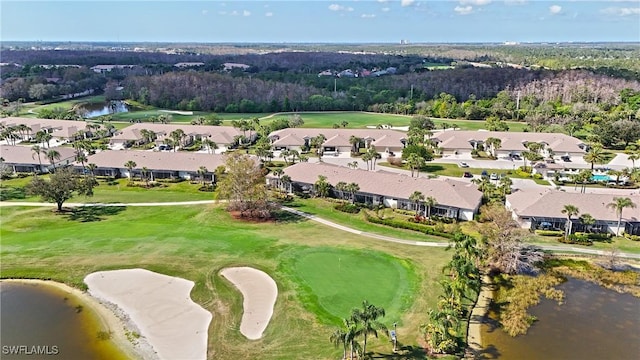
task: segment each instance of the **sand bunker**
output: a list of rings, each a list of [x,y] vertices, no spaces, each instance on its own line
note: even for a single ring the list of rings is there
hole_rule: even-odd
[[[225,277],[237,287],[243,295],[243,314],[240,327],[240,332],[249,339],[253,340],[261,338],[263,333],[267,326],[272,315],[278,292],[276,283],[269,275],[259,270],[248,267],[236,267],[234,268],[226,268],[221,271],[221,275]]]
[[[153,347],[160,359],[206,359],[208,335],[208,328],[212,318],[212,314],[193,302],[190,297],[190,292],[194,285],[192,281],[156,273],[142,269],[124,269],[126,270],[103,271],[90,274],[84,279],[89,288],[89,292],[92,296],[117,305],[122,311],[126,313],[139,329],[141,333]]]

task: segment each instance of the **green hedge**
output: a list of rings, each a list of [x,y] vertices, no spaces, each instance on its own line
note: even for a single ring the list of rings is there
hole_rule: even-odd
[[[593,245],[593,241],[586,235],[582,234],[571,234],[565,239],[564,237],[560,237],[558,240],[559,242],[569,244],[576,244],[589,246]]]
[[[623,237],[632,241],[640,241],[640,237],[639,235],[635,235],[624,233]]]
[[[535,230],[535,234],[537,235],[544,236],[561,236],[564,234],[563,231],[557,230]]]
[[[429,226],[419,224],[407,221],[391,219],[381,219],[377,217],[370,216],[366,211],[364,214],[365,220],[372,223],[384,225],[389,226],[394,228],[398,228],[416,231],[429,235],[438,236],[451,239],[455,236],[452,234],[438,231]]]
[[[335,205],[334,208],[335,209],[342,212],[356,214],[360,212],[360,207],[354,204],[350,203],[342,203]]]

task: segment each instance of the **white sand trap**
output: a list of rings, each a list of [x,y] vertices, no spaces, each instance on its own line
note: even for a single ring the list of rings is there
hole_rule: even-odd
[[[273,313],[273,309],[276,301],[278,290],[275,281],[267,274],[259,270],[248,267],[236,267],[234,268],[226,268],[221,271],[221,275],[225,277],[237,287],[243,295],[243,314],[240,327],[240,332],[249,339],[254,340],[261,338],[263,333],[267,326]]]
[[[89,293],[93,296],[114,304],[127,314],[157,353],[159,358],[172,360],[177,359],[185,360],[200,359],[206,359],[207,352],[208,328],[212,318],[212,314],[193,302],[190,297],[190,292],[194,285],[192,281],[160,274],[142,269],[126,269],[120,270],[95,272],[86,276],[84,280],[89,288]]]

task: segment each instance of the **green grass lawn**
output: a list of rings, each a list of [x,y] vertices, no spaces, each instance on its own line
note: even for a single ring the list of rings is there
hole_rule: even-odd
[[[417,283],[411,266],[385,254],[373,251],[363,252],[332,248],[312,248],[297,253],[285,264],[291,269],[291,273],[299,282],[300,289],[303,294],[305,307],[317,314],[322,318],[333,322],[338,326],[342,323],[342,319],[347,318],[355,304],[361,304],[365,299],[372,303],[385,308],[387,319],[400,319],[403,313],[411,304],[406,301],[416,289],[410,288]],[[378,284],[373,288],[371,284]]]
[[[339,211],[334,208],[335,203],[322,199],[315,198],[313,199],[296,199],[293,204],[286,204],[298,210],[312,214],[339,224],[363,231],[387,236],[419,241],[444,242],[449,240],[427,235],[414,231],[403,229],[398,229],[365,221],[362,214],[350,214]],[[395,216],[390,214],[387,211],[387,216]]]
[[[213,200],[215,197],[215,193],[198,191],[200,184],[192,184],[188,181],[176,183],[163,183],[167,187],[145,188],[127,186],[129,179],[117,179],[115,185],[109,185],[102,180],[99,180],[99,186],[94,188],[94,195],[90,197],[82,196],[76,196],[69,200],[69,202],[89,203],[137,203],[160,202],[195,201],[198,200]],[[1,182],[2,186],[15,187],[25,187],[33,178],[29,176],[24,178],[5,180]],[[27,201],[36,202],[41,201],[39,197],[33,196],[29,196],[25,199],[15,199],[15,201]]]
[[[390,315],[382,321],[388,324],[397,321],[405,344],[417,344],[420,337],[419,326],[427,319],[427,310],[435,305],[439,289],[435,281],[442,276],[440,269],[451,256],[442,249],[405,246],[363,238],[302,219],[292,218],[278,222],[254,224],[234,220],[220,206],[194,206],[190,207],[156,207],[119,209],[101,221],[85,222],[70,220],[69,214],[58,214],[47,208],[3,207],[0,212],[2,248],[2,278],[48,278],[81,287],[83,278],[93,271],[139,267],[195,281],[192,298],[215,315],[209,330],[209,358],[236,359],[258,358],[265,359],[337,359],[341,352],[327,341],[336,324],[325,313],[341,316],[352,307],[358,307],[364,298],[379,306],[387,307]],[[251,266],[269,273],[278,284],[279,293],[273,317],[263,339],[249,342],[238,332],[242,306],[242,295],[228,282],[219,275],[219,270],[231,266]],[[372,342],[372,351],[391,353],[388,341],[383,338]],[[334,284],[322,280],[317,274],[325,274]],[[307,299],[314,297],[318,299],[316,308]],[[343,259],[348,278],[340,271]],[[343,301],[333,304],[331,296]],[[353,280],[354,288],[345,285]]]
[[[506,174],[509,178],[530,179],[541,185],[549,185],[548,181],[540,179],[533,179],[529,177],[522,176],[510,170],[505,169],[487,168],[461,168],[456,164],[446,163],[428,162],[421,170],[421,172],[428,173],[441,176],[460,177],[466,172],[469,172],[475,175],[481,175],[484,170],[489,174],[493,173],[500,174]],[[377,165],[391,167],[396,167],[386,162],[381,162]],[[406,170],[411,170],[405,167]]]

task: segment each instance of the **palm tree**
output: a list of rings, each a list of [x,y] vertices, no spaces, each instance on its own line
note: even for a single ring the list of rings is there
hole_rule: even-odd
[[[380,318],[385,316],[385,312],[384,308],[375,306],[376,305],[370,304],[367,300],[363,300],[362,309],[352,309],[351,320],[357,323],[361,326],[361,332],[364,338],[362,352],[366,357],[367,339],[368,335],[372,335],[378,338],[378,330],[384,331],[386,334],[387,330],[385,325],[377,321]]]
[[[503,196],[506,196],[507,193],[511,194],[511,187],[513,183],[513,182],[509,177],[505,176],[499,180],[500,187],[502,188],[503,192]]]
[[[215,150],[216,150],[219,148],[215,142],[210,139],[207,138],[202,141],[202,144],[207,147],[207,151],[211,154],[215,154]]]
[[[292,192],[291,189],[292,180],[290,176],[285,174],[284,176],[283,174],[280,180],[282,184],[282,185],[287,193],[291,193]]]
[[[359,149],[360,145],[362,139],[354,135],[352,135],[349,140],[349,142],[352,146],[352,153],[357,154],[359,153]]]
[[[431,219],[430,218],[432,206],[433,207],[437,205],[437,202],[435,198],[430,196],[425,199],[425,204],[427,208],[427,218]]]
[[[317,196],[325,198],[329,193],[331,186],[327,181],[327,177],[322,175],[319,175],[317,180],[314,185],[314,190]]]
[[[632,161],[632,167],[635,168],[635,162],[636,160],[640,160],[640,151],[635,151],[628,155],[628,160]]]
[[[419,191],[415,191],[409,196],[409,200],[414,203],[414,210],[416,211],[416,215],[420,214],[419,213],[419,204],[423,201],[425,200],[425,196]]]
[[[205,178],[205,174],[209,171],[208,170],[205,166],[200,166],[198,169],[198,173],[200,178],[201,184],[204,185]]]
[[[620,177],[624,175],[626,173],[623,171],[612,169],[607,172],[608,175],[617,177],[616,178],[616,185],[620,184],[619,183]]]
[[[42,172],[42,168],[41,155],[44,151],[39,145],[34,145],[31,147],[32,153],[33,151],[32,158],[37,155],[39,163],[39,166],[38,173]]]
[[[417,176],[415,177],[419,177],[419,172],[421,168],[425,165],[425,160],[419,155],[415,153],[411,153],[408,157],[406,163],[407,161],[407,165],[411,170],[411,176],[413,177],[415,172],[417,171]]]
[[[345,339],[349,345],[350,351],[350,359],[353,360],[354,358],[354,352],[359,352],[360,348],[359,344],[356,340],[359,335],[361,335],[362,331],[359,327],[357,322],[350,319],[343,319],[346,330]]]
[[[496,154],[497,150],[501,148],[501,139],[492,137],[490,137],[485,140],[485,145],[491,149],[491,155],[496,158]]]
[[[583,157],[586,162],[591,163],[591,170],[593,171],[595,162],[596,163],[603,163],[605,160],[605,156],[603,152],[603,150],[601,146],[592,146],[588,151]]]
[[[185,132],[181,129],[172,130],[169,136],[173,141],[176,147],[179,146],[183,147],[182,146],[182,141],[185,136]],[[175,151],[175,146],[174,149]]]
[[[617,216],[618,214],[618,220],[616,236],[620,236],[620,227],[622,219],[623,211],[626,208],[636,208],[636,204],[632,202],[631,198],[625,197],[626,198],[618,197],[614,197],[612,202],[606,205],[609,208],[615,209]]]
[[[56,168],[55,165],[55,160],[59,160],[61,159],[61,155],[58,151],[54,149],[51,149],[46,152],[46,156],[51,164],[53,165],[54,170],[54,172]]]
[[[585,213],[580,215],[579,220],[581,224],[585,225],[587,232],[591,232],[591,226],[595,224],[596,223],[596,219],[591,215],[587,213]]]
[[[342,181],[340,181],[335,185],[335,189],[340,192],[340,198],[343,199],[344,199],[344,194],[347,190],[347,183]]]
[[[567,224],[565,234],[565,238],[566,240],[571,232],[572,224],[572,216],[578,215],[579,214],[579,210],[576,206],[568,204],[566,206],[565,204],[563,208],[560,212],[567,215]]]
[[[355,195],[360,189],[359,185],[357,183],[353,182],[351,183],[350,183],[346,186],[346,190],[350,193],[351,197],[351,202],[354,203],[355,203]]]
[[[147,187],[149,186],[149,171],[147,167],[142,167],[141,172],[142,179],[144,180],[146,188]]]
[[[381,158],[381,157],[380,153],[377,152],[375,146],[371,144],[367,151],[367,155],[369,155],[370,159],[371,162],[372,160],[372,170],[375,170],[376,161]]]
[[[124,167],[128,169],[129,178],[129,182],[132,183],[133,181],[133,170],[137,165],[134,161],[130,160],[124,164]]]
[[[344,329],[338,328],[334,330],[329,339],[331,339],[330,340],[336,348],[342,345],[343,349],[343,360],[347,358],[348,339],[347,338],[348,333],[343,330]]]
[[[95,171],[97,167],[98,166],[94,163],[88,163],[86,169],[87,167],[87,171],[92,175],[90,176],[95,176]]]
[[[290,150],[286,149],[283,149],[280,154],[283,159],[285,163],[285,165],[288,165],[288,159],[287,161],[288,155],[289,157],[291,153]]]

